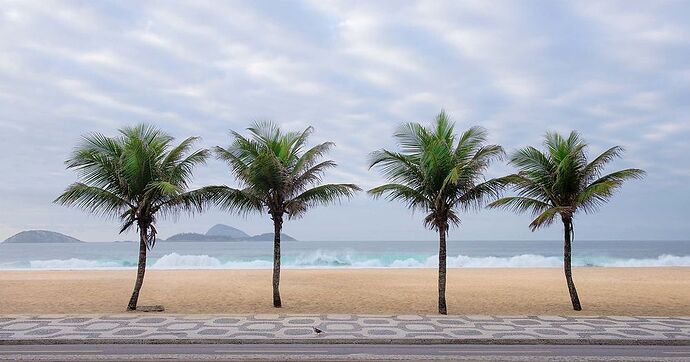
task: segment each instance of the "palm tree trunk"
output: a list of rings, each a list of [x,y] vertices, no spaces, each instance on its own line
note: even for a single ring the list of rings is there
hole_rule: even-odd
[[[272,282],[273,290],[273,306],[279,309],[282,305],[279,288],[280,280],[281,256],[281,246],[280,244],[281,240],[280,233],[281,235],[282,225],[283,221],[282,216],[274,216],[274,238],[273,273],[273,278]]]
[[[147,247],[147,233],[148,227],[140,227],[139,232],[140,230],[139,256],[137,272],[137,276],[134,288],[132,295],[128,304],[127,310],[133,311],[136,310],[140,291],[141,287],[142,287],[144,278],[146,265]]]
[[[438,309],[439,313],[445,315],[447,314],[446,299],[445,295],[446,287],[446,231],[444,227],[439,227],[439,267],[438,290],[439,294],[438,299]]]
[[[573,308],[576,312],[582,310],[576,288],[574,282],[572,278],[571,263],[571,253],[572,233],[573,229],[572,224],[572,218],[563,218],[564,228],[564,270],[567,284]]]

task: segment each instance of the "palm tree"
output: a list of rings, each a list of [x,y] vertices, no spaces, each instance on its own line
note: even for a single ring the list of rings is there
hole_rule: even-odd
[[[492,161],[501,158],[504,153],[502,147],[495,145],[486,145],[487,133],[483,128],[473,127],[458,136],[454,132],[454,125],[443,110],[436,118],[434,123],[429,129],[417,123],[404,123],[394,135],[402,152],[394,152],[383,149],[372,153],[370,168],[377,166],[391,183],[373,188],[368,192],[375,197],[386,195],[389,200],[399,200],[407,204],[408,208],[422,210],[427,214],[424,220],[424,226],[439,232],[439,248],[438,309],[440,314],[447,314],[445,294],[446,284],[446,237],[450,225],[458,225],[460,221],[460,212],[481,208],[488,197],[497,197],[503,185],[501,180],[484,180],[484,173]]]
[[[189,137],[174,147],[172,137],[157,128],[143,124],[121,129],[117,137],[109,137],[96,133],[83,137],[83,142],[74,151],[66,163],[67,168],[78,171],[80,181],[72,184],[54,201],[59,204],[78,207],[100,215],[118,218],[122,223],[120,233],[136,228],[139,234],[139,256],[136,282],[127,309],[136,310],[140,290],[142,286],[145,272],[147,250],[155,246],[157,230],[155,224],[157,217],[177,214],[181,211],[199,212],[212,194],[211,189],[205,188],[189,191],[188,187],[194,166],[205,163],[209,150],[190,151],[197,137]]]
[[[273,266],[273,307],[281,307],[282,303],[279,290],[281,254],[281,232],[285,214],[290,219],[300,218],[310,207],[331,203],[352,197],[360,188],[353,184],[320,184],[325,171],[336,166],[336,162],[329,160],[319,160],[335,145],[331,142],[326,142],[305,150],[306,142],[313,130],[311,126],[300,132],[284,132],[273,122],[257,122],[247,129],[252,136],[246,137],[233,131],[232,136],[233,140],[229,148],[215,147],[215,152],[218,158],[226,162],[241,185],[241,189],[225,187],[216,195],[216,201],[222,208],[242,213],[267,211],[273,221],[274,231]]]
[[[611,198],[614,193],[626,180],[643,178],[645,171],[638,169],[626,169],[601,176],[607,163],[621,156],[624,151],[621,146],[613,146],[588,163],[586,151],[587,145],[576,131],[572,131],[567,139],[557,133],[546,133],[545,144],[547,150],[543,152],[533,147],[521,148],[511,156],[510,163],[518,168],[519,172],[505,178],[516,190],[518,195],[499,199],[491,203],[487,207],[509,209],[520,213],[530,211],[535,218],[529,225],[532,231],[552,224],[559,215],[564,226],[564,271],[573,309],[578,311],[582,309],[572,276],[571,267],[571,245],[574,236],[573,217],[579,209],[587,213],[592,213]]]

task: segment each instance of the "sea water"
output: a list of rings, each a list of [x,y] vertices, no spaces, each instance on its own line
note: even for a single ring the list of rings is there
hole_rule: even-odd
[[[431,268],[438,266],[438,241],[284,241],[282,245],[282,267],[287,268]],[[111,269],[136,268],[139,244],[131,242],[90,242],[86,243],[45,244],[0,244],[0,269]],[[152,269],[245,269],[268,268],[272,266],[272,242],[249,241],[243,242],[173,242],[159,241],[148,254],[148,266]],[[449,268],[464,267],[507,267],[511,268],[530,267],[562,267],[562,240],[548,241],[448,241],[447,264]],[[592,241],[576,240],[573,245],[573,262],[574,266],[613,267],[690,266],[690,241]]]

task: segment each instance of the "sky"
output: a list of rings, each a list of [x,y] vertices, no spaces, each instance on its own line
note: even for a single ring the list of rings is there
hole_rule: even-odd
[[[490,142],[500,144],[509,152],[528,145],[540,146],[544,132],[578,130],[590,144],[591,155],[618,144],[628,151],[610,170],[637,166],[649,172],[645,180],[628,182],[612,201],[594,215],[578,214],[575,220],[576,238],[594,240],[690,240],[690,158],[690,3],[686,1],[300,1],[77,1],[65,2],[0,0],[0,241],[25,229],[50,229],[88,241],[135,239],[134,234],[118,235],[118,222],[51,203],[69,183],[76,181],[76,174],[63,164],[84,133],[99,132],[114,136],[118,128],[142,122],[158,125],[178,139],[200,135],[199,148],[230,144],[229,130],[241,131],[254,120],[273,120],[289,131],[315,126],[311,142],[335,141],[336,147],[329,156],[340,165],[324,179],[329,182],[354,182],[366,189],[384,182],[379,173],[367,170],[367,154],[382,147],[395,148],[392,134],[401,122],[430,122],[441,109],[446,109],[460,130],[476,125],[487,128]],[[410,212],[402,204],[370,199],[364,192],[347,203],[312,210],[302,219],[286,222],[283,231],[301,240],[435,240],[435,234],[422,226],[423,214]],[[531,217],[493,209],[463,214],[461,226],[450,231],[450,240],[560,240],[562,225],[532,232],[527,228]],[[161,238],[180,232],[203,232],[215,223],[226,223],[254,234],[273,230],[267,214],[243,217],[212,209],[202,214],[159,221],[158,228]],[[213,159],[196,171],[194,186],[236,183],[223,163]],[[502,162],[492,165],[486,177],[500,176],[514,171]]]

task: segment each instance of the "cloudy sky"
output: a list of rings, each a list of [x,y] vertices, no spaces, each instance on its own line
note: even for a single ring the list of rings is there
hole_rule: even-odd
[[[690,3],[681,1],[419,1],[332,1],[158,2],[86,1],[62,2],[2,0],[0,6],[0,240],[24,229],[52,229],[92,242],[134,237],[117,235],[117,221],[105,220],[50,203],[76,176],[62,164],[83,133],[98,131],[113,135],[118,127],[143,122],[155,123],[177,137],[201,136],[200,148],[229,143],[228,130],[240,130],[253,120],[270,118],[289,130],[315,125],[314,142],[333,140],[338,146],[330,156],[340,165],[326,180],[354,182],[368,188],[383,181],[377,173],[367,171],[366,154],[381,147],[393,147],[391,134],[402,121],[428,121],[444,107],[462,129],[476,124],[489,129],[491,141],[511,150],[524,145],[538,145],[545,131],[578,129],[591,144],[591,154],[613,145],[623,145],[628,153],[613,167],[640,167],[649,171],[646,180],[628,183],[613,201],[596,215],[578,215],[575,227],[579,239],[690,239],[690,158]],[[423,229],[420,214],[412,214],[401,205],[360,196],[344,205],[315,209],[303,219],[286,223],[286,232],[303,240],[434,240],[434,234]],[[529,217],[495,210],[465,215],[461,227],[451,231],[450,239],[559,239],[561,226],[533,233],[528,230]],[[162,221],[158,227],[163,238],[181,231],[201,232],[220,221],[255,233],[271,231],[270,220],[263,215],[242,218],[214,210],[199,216]],[[197,172],[196,185],[234,183],[224,165],[214,160]],[[503,175],[512,169],[497,163],[488,176]]]

